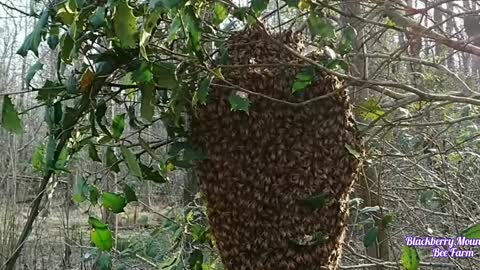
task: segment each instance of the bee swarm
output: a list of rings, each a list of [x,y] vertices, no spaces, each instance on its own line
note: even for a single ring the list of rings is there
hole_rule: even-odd
[[[344,237],[348,208],[348,200],[352,185],[358,174],[360,161],[350,154],[345,145],[361,150],[360,142],[353,124],[347,93],[342,87],[343,83],[336,77],[317,71],[315,79],[304,91],[303,95],[292,95],[292,86],[297,75],[307,63],[291,54],[279,42],[302,52],[301,36],[284,33],[268,37],[266,33],[258,30],[247,30],[235,34],[227,41],[227,47],[231,64],[242,68],[223,69],[225,79],[243,88],[281,100],[297,103],[330,93],[330,96],[301,106],[294,106],[255,95],[247,96],[252,103],[249,112],[232,112],[228,98],[235,89],[216,86],[211,88],[207,105],[198,107],[192,122],[192,142],[209,157],[197,164],[196,171],[207,205],[209,221],[224,264],[230,270],[337,269]],[[304,203],[318,195],[326,197],[326,204],[320,207],[310,207]],[[225,83],[216,80],[216,85]]]

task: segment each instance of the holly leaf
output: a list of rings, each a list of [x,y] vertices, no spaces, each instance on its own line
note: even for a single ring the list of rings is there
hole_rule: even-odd
[[[133,13],[133,9],[129,6],[127,0],[116,0],[114,6],[113,23],[115,34],[119,38],[121,46],[124,48],[132,48],[136,47],[138,30],[137,29],[137,17],[135,17]]]
[[[142,172],[138,162],[131,150],[129,149],[125,146],[121,146],[120,149],[129,169],[129,173],[132,175],[137,177],[141,179],[142,177]]]
[[[198,88],[193,97],[192,103],[194,106],[198,103],[203,104],[201,105],[206,105],[207,99],[209,93],[210,85],[213,79],[213,77],[207,77],[200,81]]]
[[[106,253],[101,253],[103,254],[100,254],[95,262],[95,268],[93,269],[104,270],[111,270],[112,268],[113,263],[112,261],[112,257],[110,254]]]
[[[78,203],[84,202],[89,194],[90,190],[88,182],[82,177],[76,181],[76,185],[74,186],[72,200]]]
[[[26,78],[26,84],[29,85],[31,81],[37,72],[42,69],[44,65],[42,63],[38,62],[37,63],[30,67],[27,73]]]
[[[134,192],[133,188],[126,184],[124,184],[123,189],[125,195],[126,203],[128,203],[134,201],[138,201],[135,191]]]
[[[117,173],[121,172],[120,171],[120,169],[118,165],[118,159],[114,152],[112,147],[110,145],[106,150],[106,164],[108,168]]]
[[[269,2],[269,0],[252,0],[251,3],[251,7],[252,9],[255,13],[257,15],[261,14],[267,7]]]
[[[159,172],[155,170],[151,167],[149,167],[140,163],[139,165],[141,169],[143,177],[145,180],[149,180],[154,182],[157,183],[165,183],[166,181],[165,177],[162,176]]]
[[[185,9],[185,20],[188,31],[189,41],[191,48],[195,53],[200,60],[203,60],[203,55],[201,49],[202,49],[201,44],[202,31],[201,30],[201,25],[200,21],[196,15],[193,6],[187,6]]]
[[[374,226],[376,227],[371,228],[365,235],[363,241],[365,247],[369,247],[370,246],[375,242],[378,237],[379,231],[378,227]]]
[[[313,81],[315,76],[314,69],[312,68],[306,68],[296,75],[296,78],[292,87],[292,92],[295,93],[303,90],[307,87],[312,84]]]
[[[143,118],[149,122],[151,122],[153,119],[154,114],[155,110],[155,100],[156,102],[155,88],[153,84],[146,84],[148,85],[143,85],[140,87],[141,95],[141,109],[140,107],[142,119]]]
[[[328,18],[317,16],[319,15],[313,14],[308,18],[308,25],[311,33],[313,37],[318,36],[319,36],[324,39],[335,39],[336,35],[335,28],[332,22],[327,19]]]
[[[239,92],[235,93],[234,92],[231,96],[230,94],[229,101],[231,106],[231,110],[234,111],[243,111],[247,113],[248,113],[251,104],[250,101],[248,99],[247,95],[242,92],[237,91]]]
[[[355,28],[350,25],[347,25],[342,31],[342,37],[340,43],[338,47],[338,51],[342,54],[346,54],[352,51],[355,45],[357,34],[357,32]]]
[[[153,31],[157,25],[158,20],[159,20],[161,15],[161,11],[160,10],[156,10],[151,13],[148,16],[142,28],[142,32],[140,36],[140,50],[141,54],[144,58],[148,60],[147,54],[146,51],[146,47],[149,43],[150,37]]]
[[[45,145],[43,144],[38,146],[37,146],[34,152],[32,159],[32,165],[34,169],[35,170],[39,172],[43,172],[45,168]]]
[[[285,0],[285,3],[289,6],[287,7],[291,7],[298,8],[298,7],[300,0]]]
[[[47,9],[43,11],[41,16],[34,28],[32,32],[27,36],[22,45],[17,51],[17,54],[22,55],[20,56],[26,57],[28,51],[32,51],[38,58],[38,48],[42,38],[42,33],[47,25],[49,16],[49,13]]]
[[[3,99],[2,116],[1,121],[1,125],[7,130],[14,133],[19,134],[23,133],[24,131],[23,126],[19,117],[19,115],[12,102],[11,98],[7,95],[5,95]]]
[[[138,83],[144,83],[152,81],[153,77],[153,74],[151,70],[151,66],[150,64],[146,62],[142,62],[139,68],[132,73],[132,80]]]
[[[89,143],[88,146],[88,153],[90,158],[94,161],[98,162],[102,162],[99,156],[96,148],[94,144],[93,143]]]
[[[64,33],[60,39],[61,51],[61,59],[66,63],[71,63],[72,59],[74,44],[75,43],[72,37],[68,33]]]
[[[123,133],[125,125],[125,114],[118,114],[120,115],[116,115],[112,121],[112,134],[111,134],[114,139],[119,140],[121,136]]]
[[[90,18],[90,20],[89,20],[93,27],[93,29],[97,29],[105,25],[105,15],[106,11],[105,7],[101,6],[98,6],[95,11]]]
[[[378,119],[380,117],[384,115],[384,112],[380,105],[375,99],[371,98],[362,104],[361,108],[359,109],[360,111],[360,115],[366,120],[374,121]]]

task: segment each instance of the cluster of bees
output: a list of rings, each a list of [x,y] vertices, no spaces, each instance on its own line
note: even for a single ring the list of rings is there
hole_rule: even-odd
[[[226,43],[231,64],[222,68],[225,80],[242,88],[233,88],[220,80],[216,81],[210,92],[207,104],[198,108],[192,123],[192,142],[209,158],[197,164],[196,171],[207,206],[209,221],[223,262],[228,270],[284,270],[334,269],[338,267],[348,211],[348,201],[352,185],[359,171],[360,161],[352,155],[347,148],[362,149],[353,124],[348,96],[339,78],[317,71],[311,83],[299,94],[292,94],[292,87],[298,75],[308,64],[288,52],[282,44],[302,52],[302,36],[287,33],[269,34],[261,30],[245,30],[232,35]],[[271,99],[249,93],[248,98],[251,103],[248,113],[241,111],[232,111],[228,98],[233,94],[238,94],[239,89],[244,89],[276,99]],[[301,106],[294,106],[288,103],[297,103],[330,93],[329,96]]]

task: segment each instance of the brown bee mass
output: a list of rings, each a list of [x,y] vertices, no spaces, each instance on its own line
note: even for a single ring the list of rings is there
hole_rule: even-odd
[[[207,205],[209,220],[224,264],[228,270],[284,270],[336,269],[339,261],[348,211],[348,200],[360,163],[346,148],[361,149],[352,120],[347,93],[342,87],[343,83],[336,77],[317,71],[315,79],[300,95],[292,95],[292,87],[298,74],[307,63],[293,55],[284,48],[283,44],[302,52],[301,36],[286,33],[270,36],[259,30],[247,30],[235,34],[227,41],[227,47],[231,66],[222,68],[225,79],[243,88],[281,100],[297,103],[330,93],[328,97],[320,99],[303,106],[294,106],[251,94],[247,97],[252,103],[248,113],[231,111],[229,97],[235,89],[217,86],[224,83],[219,80],[211,90],[208,105],[199,107],[192,121],[192,142],[209,157],[199,163],[196,170]]]

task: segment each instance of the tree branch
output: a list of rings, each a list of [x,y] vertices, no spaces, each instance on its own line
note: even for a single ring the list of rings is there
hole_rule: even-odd
[[[15,7],[9,5],[2,2],[0,2],[0,6],[2,6],[10,10],[13,10],[14,11],[30,17],[34,17],[34,16]]]

